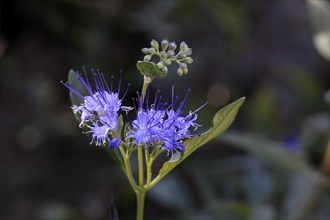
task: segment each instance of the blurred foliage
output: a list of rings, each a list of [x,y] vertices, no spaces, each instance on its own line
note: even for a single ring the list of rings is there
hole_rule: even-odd
[[[117,76],[122,68],[124,85],[132,81],[129,97],[142,88],[142,80],[135,63],[143,58],[141,48],[148,46],[151,39],[172,39],[177,42],[186,41],[193,51],[189,74],[178,79],[175,69],[169,69],[168,76],[163,80],[154,80],[151,90],[159,86],[165,95],[173,83],[176,87],[177,94],[184,94],[188,88],[193,89],[186,105],[195,110],[208,99],[210,104],[199,112],[198,122],[204,126],[199,131],[210,127],[212,117],[219,108],[242,96],[246,96],[246,101],[229,133],[195,153],[154,188],[146,198],[146,219],[257,219],[305,219],[326,220],[330,214],[329,176],[325,154],[329,141],[329,124],[330,82],[328,53],[329,15],[329,0],[291,1],[204,1],[195,0],[137,1],[5,0],[0,3],[0,89],[1,145],[0,158],[1,200],[0,219],[106,219],[110,217],[114,196],[119,219],[132,219],[135,214],[135,199],[126,179],[104,149],[88,145],[89,140],[83,136],[70,109],[69,93],[58,81],[66,79],[69,69],[98,68],[105,74]]]
[[[319,1],[307,0],[307,4],[310,16],[310,20],[313,32],[313,38],[315,46],[319,53],[327,59],[330,60],[330,40],[329,42],[330,36],[330,3],[327,1],[323,0]]]

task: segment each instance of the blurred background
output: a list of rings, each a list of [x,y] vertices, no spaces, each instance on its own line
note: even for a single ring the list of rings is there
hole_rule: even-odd
[[[167,79],[154,81],[151,90],[159,86],[166,95],[173,83],[176,87],[176,93],[182,98],[188,88],[193,89],[186,105],[195,110],[207,100],[209,104],[199,112],[198,123],[204,126],[198,132],[205,131],[211,124],[212,117],[220,108],[245,95],[246,99],[234,123],[226,133],[199,150],[172,172],[147,194],[145,219],[210,219],[233,220],[237,219],[274,220],[304,219],[326,220],[330,214],[329,178],[330,156],[326,157],[326,147],[330,148],[329,139],[330,67],[329,0],[243,1],[180,1],[93,1],[63,0],[53,1],[31,0],[2,0],[0,4],[0,23],[1,167],[1,198],[0,219],[13,219],[67,220],[76,219],[109,219],[110,201],[113,197],[121,219],[135,219],[135,196],[118,165],[110,158],[105,149],[89,144],[90,140],[82,133],[70,108],[69,91],[60,84],[60,79],[66,81],[69,69],[81,70],[84,64],[87,70],[98,68],[107,75],[114,75],[118,80],[119,70],[123,70],[123,86],[132,81],[128,96],[133,96],[142,86],[142,78],[136,68],[136,62],[143,59],[142,48],[148,47],[151,39],[161,40],[165,38],[178,43],[185,40],[192,49],[194,62],[189,66],[189,74],[179,78],[175,70],[170,69]]]

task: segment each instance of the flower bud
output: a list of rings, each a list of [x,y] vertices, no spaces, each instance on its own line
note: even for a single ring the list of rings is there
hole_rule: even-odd
[[[161,69],[165,66],[164,65],[163,62],[158,62],[157,65],[158,68]]]
[[[159,49],[159,45],[157,41],[153,39],[152,40],[150,43],[153,48],[157,50]]]
[[[144,57],[144,61],[150,61],[152,56],[151,55],[147,55]]]
[[[180,68],[185,69],[183,68],[187,68],[187,64],[185,63],[180,63]]]
[[[191,64],[193,61],[194,60],[190,57],[186,57],[184,61],[185,62],[188,64]]]
[[[169,59],[167,59],[164,61],[165,65],[170,66],[171,64],[171,60]]]
[[[182,51],[181,50],[178,54],[178,59],[181,59],[186,57],[186,54]]]
[[[161,41],[161,45],[163,50],[166,50],[167,49],[169,45],[169,41],[166,39],[165,39]]]
[[[156,52],[157,51],[153,48],[149,48],[148,51],[150,54],[155,54]]]
[[[166,54],[167,55],[165,51],[161,51],[160,54],[161,59],[162,59],[166,58]]]
[[[175,42],[171,42],[170,44],[170,48],[169,49],[174,51],[177,47],[177,46]]]
[[[184,50],[184,53],[189,56],[190,55],[192,54],[192,49],[190,48],[188,48]]]
[[[176,53],[172,50],[170,50],[167,52],[167,56],[170,57],[174,56],[175,54]]]
[[[183,73],[186,74],[188,73],[188,68],[183,68]]]
[[[144,54],[148,54],[149,52],[149,48],[143,48],[142,51]]]
[[[180,46],[180,50],[183,51],[185,51],[188,47],[188,46],[184,40],[183,42],[181,42]]]
[[[183,71],[180,67],[177,71],[177,73],[180,77],[181,75],[182,77]]]
[[[166,66],[163,66],[162,71],[166,73],[167,73],[168,69]]]
[[[113,138],[109,143],[109,148],[111,149],[115,149],[119,148],[120,144],[121,144],[121,140],[117,138]]]

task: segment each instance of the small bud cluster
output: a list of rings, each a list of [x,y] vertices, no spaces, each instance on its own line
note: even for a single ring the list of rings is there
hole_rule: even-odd
[[[192,49],[188,47],[188,45],[183,41],[180,45],[179,49],[180,49],[178,53],[176,54],[175,50],[177,49],[177,44],[173,41],[174,42],[170,42],[166,39],[161,40],[161,45],[155,40],[150,41],[151,47],[149,48],[143,48],[142,51],[145,55],[144,60],[145,61],[149,62],[152,58],[155,55],[159,57],[159,62],[156,64],[158,68],[162,70],[163,72],[167,73],[168,69],[168,67],[173,63],[171,62],[176,62],[179,66],[177,72],[179,76],[184,75],[182,74],[187,74],[188,72],[187,64],[191,64],[194,60],[190,57],[189,57],[192,53]]]

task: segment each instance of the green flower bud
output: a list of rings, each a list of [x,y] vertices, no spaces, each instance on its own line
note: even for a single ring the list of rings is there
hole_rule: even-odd
[[[151,55],[147,55],[144,57],[144,61],[150,61],[152,57]]]
[[[163,66],[162,71],[166,73],[167,73],[168,69],[166,66]]]
[[[188,64],[191,64],[193,61],[194,60],[190,57],[186,57],[184,61],[185,62]]]
[[[167,53],[168,58],[169,57],[173,57],[175,54],[176,53],[172,50],[169,50]]]
[[[169,68],[173,62],[178,64],[180,66],[177,70],[177,75],[181,76],[188,73],[188,68],[186,67],[194,61],[190,56],[192,53],[192,49],[188,47],[187,43],[184,41],[180,43],[179,47],[180,51],[176,52],[178,45],[173,41],[171,42],[164,38],[159,44],[156,40],[152,39],[150,42],[151,48],[143,48],[142,51],[145,55],[143,61],[138,61],[137,66],[138,70],[144,75],[150,77],[158,77],[162,78],[166,76]],[[153,56],[159,57],[159,61],[154,62],[150,60],[154,57]]]
[[[186,54],[182,51],[179,52],[177,58],[178,56],[178,59],[186,58]]]
[[[177,73],[180,77],[181,75],[182,77],[183,71],[180,67],[177,71]]]
[[[161,51],[160,53],[160,57],[161,59],[165,59],[167,56],[166,52],[165,51]]]
[[[183,42],[181,42],[180,46],[180,50],[183,51],[185,51],[188,47],[188,46],[184,40]]]
[[[158,68],[161,69],[165,66],[164,65],[163,62],[158,62],[157,65]]]
[[[186,74],[188,73],[188,68],[183,68],[183,73]]]
[[[177,47],[177,46],[175,42],[171,42],[170,44],[170,48],[169,49],[174,51]]]
[[[150,54],[155,54],[156,52],[157,51],[153,48],[149,48],[148,51]]]
[[[144,54],[148,54],[149,52],[149,48],[143,48],[142,51]]]
[[[163,50],[167,50],[167,49],[169,45],[169,41],[167,39],[163,39],[161,42],[161,45]]]
[[[184,53],[189,56],[190,55],[192,54],[192,49],[190,48],[188,48],[184,50]]]
[[[169,59],[167,59],[164,61],[165,65],[170,66],[171,64],[171,60]]]
[[[180,68],[185,69],[183,68],[187,68],[187,64],[185,63],[180,63]]]
[[[153,48],[157,50],[159,49],[159,45],[157,41],[153,39],[152,40],[150,43]]]

